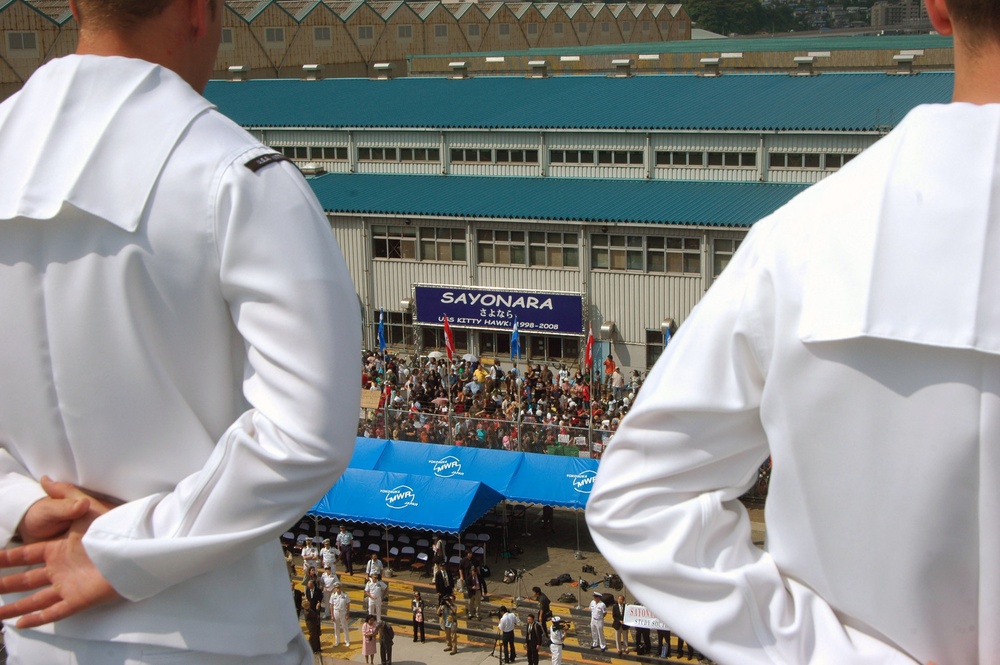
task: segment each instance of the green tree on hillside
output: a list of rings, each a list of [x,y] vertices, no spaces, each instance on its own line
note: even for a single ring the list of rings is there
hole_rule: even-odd
[[[693,22],[700,28],[722,34],[754,34],[760,32],[785,32],[805,29],[804,25],[794,17],[791,7],[787,5],[763,6],[759,0],[688,0],[683,4]]]

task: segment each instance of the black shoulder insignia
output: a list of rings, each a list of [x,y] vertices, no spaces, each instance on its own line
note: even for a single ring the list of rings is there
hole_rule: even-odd
[[[256,172],[270,164],[289,160],[286,156],[280,153],[268,153],[254,158],[244,164],[249,169],[253,172]]]

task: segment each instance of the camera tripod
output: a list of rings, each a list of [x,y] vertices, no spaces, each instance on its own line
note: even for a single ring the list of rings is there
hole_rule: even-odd
[[[527,596],[525,583],[522,577],[528,572],[524,569],[517,569],[515,574],[514,585],[514,590],[512,596],[512,604],[513,608],[517,608],[519,602],[524,600],[524,597]]]
[[[496,628],[496,635],[493,647],[488,657],[496,656],[499,663],[503,664],[503,649],[497,654],[497,647],[500,642],[502,638],[502,634],[498,628]]]

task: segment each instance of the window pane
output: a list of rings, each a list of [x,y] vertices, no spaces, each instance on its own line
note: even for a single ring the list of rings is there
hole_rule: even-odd
[[[466,247],[464,243],[455,243],[451,245],[451,251],[452,255],[451,260],[456,261],[466,261]]]
[[[566,247],[563,251],[563,264],[567,267],[579,267],[579,253],[577,247]]]
[[[421,250],[421,256],[422,260],[434,260],[437,258],[437,254],[435,250],[435,243],[431,240],[421,240],[420,246]]]
[[[643,270],[642,251],[627,251],[627,266],[628,270],[641,271]]]
[[[479,244],[477,247],[477,261],[480,263],[494,263],[494,259],[493,246],[488,244]]]
[[[412,240],[404,240],[400,243],[401,247],[402,258],[407,259],[416,259],[416,242]]]
[[[437,245],[437,252],[438,250],[437,260],[444,261],[452,261],[452,245],[448,242],[439,242]]]
[[[510,247],[511,255],[510,263],[513,265],[526,265],[526,253],[524,245],[514,245]]]
[[[749,152],[747,153],[742,153],[742,166],[756,166],[756,153]]]
[[[682,272],[683,265],[682,260],[683,255],[678,253],[666,253],[666,262],[667,272],[674,273],[678,273]]]
[[[624,270],[626,267],[626,260],[625,251],[619,249],[617,250],[611,250],[610,257],[610,267],[614,270]]]
[[[793,168],[801,168],[803,164],[803,156],[800,154],[787,154],[787,166]]]
[[[510,264],[510,247],[506,245],[497,245],[495,249],[496,253],[496,263],[503,265]]]
[[[782,153],[771,153],[769,156],[769,166],[773,168],[776,167],[783,167],[785,164],[785,155]]]
[[[598,151],[598,163],[603,164],[612,164],[612,151]]]
[[[652,249],[656,248],[661,250],[664,246],[664,238],[662,237],[651,236],[646,238],[646,243],[648,248]]]
[[[684,254],[684,273],[700,273],[700,255],[694,254]]]
[[[661,273],[665,272],[665,262],[664,253],[661,251],[647,251],[647,270],[650,272],[654,272]]]
[[[819,168],[820,164],[820,156],[817,154],[808,154],[804,156],[804,163],[805,167],[810,168]]]
[[[562,267],[562,251],[561,247],[553,246],[546,246],[547,265],[553,267]]]
[[[696,250],[700,249],[700,240],[697,238],[684,238],[684,248],[690,250]]]
[[[607,249],[594,247],[591,251],[591,263],[593,268],[600,269],[609,269],[609,257]]]
[[[523,243],[525,239],[525,233],[522,231],[510,231],[510,240],[513,242],[519,242]]]
[[[723,162],[723,153],[711,152],[708,155],[708,166],[722,166]]]
[[[541,232],[529,232],[529,239],[530,243],[535,244],[544,244],[545,240],[545,233]]]
[[[530,245],[530,265],[535,266],[545,266],[545,245]]]

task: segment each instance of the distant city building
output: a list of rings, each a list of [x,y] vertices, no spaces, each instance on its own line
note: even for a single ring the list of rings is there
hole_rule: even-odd
[[[914,29],[927,29],[930,25],[924,0],[881,0],[873,5],[871,9],[871,26],[877,28]]]

